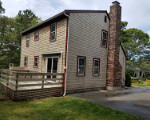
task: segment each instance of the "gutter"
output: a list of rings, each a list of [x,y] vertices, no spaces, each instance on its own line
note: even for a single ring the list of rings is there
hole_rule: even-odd
[[[64,15],[68,18],[67,21],[67,26],[66,30],[67,28],[66,33],[66,42],[65,55],[65,63],[64,76],[64,92],[63,96],[67,95],[66,94],[66,90],[67,80],[67,75],[68,61],[68,52],[69,38],[69,15],[67,15],[64,11]]]

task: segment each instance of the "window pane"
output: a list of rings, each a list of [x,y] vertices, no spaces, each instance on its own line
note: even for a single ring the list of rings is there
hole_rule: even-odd
[[[79,66],[84,66],[84,58],[79,58]]]
[[[47,72],[51,72],[52,62],[52,58],[48,58],[47,68]]]
[[[84,75],[85,73],[85,58],[83,57],[78,57],[78,75]]]
[[[102,44],[102,46],[106,46],[106,40],[103,39]]]
[[[58,62],[58,58],[53,58],[53,73],[57,73],[57,68]]]
[[[95,66],[98,67],[99,65],[99,60],[95,60]]]
[[[79,67],[79,69],[78,74],[82,74],[83,76],[84,72],[84,67]]]
[[[29,40],[29,35],[27,35],[27,40]]]
[[[27,46],[29,46],[29,40],[27,40]]]
[[[98,76],[99,74],[100,65],[99,67],[100,62],[99,59],[94,59],[93,63],[94,62],[93,66],[94,64],[93,69],[93,74]]]
[[[55,38],[55,32],[51,33],[51,40],[54,40]]]
[[[51,32],[54,32],[55,30],[55,23],[53,24],[51,24]]]
[[[36,40],[38,40],[38,36],[36,34],[35,39]]]
[[[38,58],[35,58],[35,62],[37,62]]]
[[[38,59],[39,58],[35,57],[34,62],[34,66],[37,67],[38,65]]]
[[[99,69],[97,68],[94,69],[94,74],[98,75],[98,73]]]
[[[107,39],[107,33],[105,32],[103,32],[103,39]]]
[[[26,67],[27,63],[27,57],[25,57],[24,64]]]
[[[26,47],[27,46],[29,46],[29,35],[27,35]]]
[[[39,32],[37,30],[35,33],[35,40],[38,40],[38,36]]]
[[[37,67],[38,63],[37,65],[36,61],[34,66]]]
[[[102,31],[102,46],[107,47],[107,43],[108,35],[107,31]]]

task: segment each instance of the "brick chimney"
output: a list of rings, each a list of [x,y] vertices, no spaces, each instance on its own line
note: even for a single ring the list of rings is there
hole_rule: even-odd
[[[108,50],[108,56],[107,73],[107,80],[106,82],[108,91],[109,90],[113,90],[120,89],[121,87],[121,80],[122,72],[121,74],[122,68],[120,64],[119,59],[120,43],[121,45],[120,40],[121,23],[121,7],[119,2],[115,1],[114,1],[112,5],[111,7],[110,5],[110,18],[109,29],[109,33]]]

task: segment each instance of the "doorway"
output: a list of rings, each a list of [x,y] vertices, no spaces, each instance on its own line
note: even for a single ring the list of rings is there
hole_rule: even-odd
[[[47,58],[47,72],[50,73],[57,73],[58,67],[58,58],[54,57],[54,59],[52,56],[51,58]],[[56,76],[47,76],[47,78],[56,78]]]

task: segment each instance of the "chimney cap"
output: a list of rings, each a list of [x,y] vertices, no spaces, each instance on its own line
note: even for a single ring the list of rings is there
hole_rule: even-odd
[[[114,4],[119,4],[117,5],[121,4],[117,1],[111,2]]]

